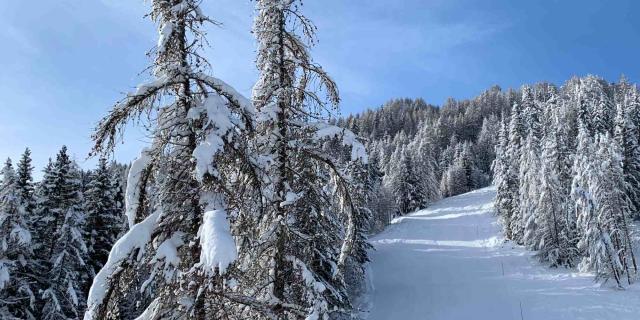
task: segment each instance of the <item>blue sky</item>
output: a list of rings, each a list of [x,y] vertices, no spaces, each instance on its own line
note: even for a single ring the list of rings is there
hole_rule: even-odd
[[[506,88],[539,81],[563,82],[573,75],[597,74],[613,82],[623,73],[633,81],[640,79],[640,20],[632,16],[640,10],[640,1],[579,1],[365,0],[305,0],[304,10],[319,28],[319,43],[313,52],[316,60],[335,78],[341,90],[343,115],[379,106],[393,97],[422,97],[430,103],[440,104],[448,97],[471,98],[495,83]],[[36,0],[32,1],[6,1],[0,5],[0,62],[0,157],[16,158],[27,145],[32,149],[36,166],[40,170],[48,157],[53,156],[62,144],[67,144],[82,167],[91,167],[96,161],[85,159],[90,146],[90,130],[111,105],[145,78],[139,74],[147,64],[145,53],[157,40],[153,24],[143,18],[147,3],[141,0]],[[207,51],[214,73],[248,95],[256,75],[253,63],[254,45],[251,35],[252,5],[249,0],[203,0],[205,13],[224,24],[221,28],[211,28],[208,36],[213,47]],[[120,146],[115,158],[121,161],[131,161],[145,140],[140,130],[133,129],[125,144]]]

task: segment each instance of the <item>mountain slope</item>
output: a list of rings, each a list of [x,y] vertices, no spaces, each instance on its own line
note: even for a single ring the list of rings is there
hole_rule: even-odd
[[[409,320],[414,319],[446,320],[465,319],[526,319],[637,319],[640,314],[640,289],[637,285],[620,292],[595,283],[592,275],[565,269],[551,269],[538,263],[532,253],[522,248],[503,241],[493,210],[494,188],[486,188],[439,201],[429,208],[395,220],[385,231],[370,240],[376,250],[372,253],[369,274],[372,288],[367,302],[370,310],[364,316],[370,320],[393,319]]]

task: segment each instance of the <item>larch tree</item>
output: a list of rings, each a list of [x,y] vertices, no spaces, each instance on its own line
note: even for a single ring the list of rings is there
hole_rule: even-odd
[[[366,162],[366,152],[351,131],[329,125],[326,121],[336,112],[340,100],[336,84],[320,66],[313,62],[309,50],[315,42],[316,27],[303,14],[301,0],[257,0],[253,30],[258,46],[256,64],[260,75],[253,89],[253,101],[258,111],[257,138],[254,142],[260,158],[264,159],[263,182],[264,211],[260,221],[260,238],[265,239],[260,249],[266,268],[256,277],[265,284],[264,299],[276,302],[284,320],[305,317],[311,319],[325,318],[330,314],[350,312],[350,304],[346,295],[343,277],[345,263],[356,247],[359,224],[350,180],[336,159],[321,152],[323,139],[338,137],[351,151],[351,160]],[[343,236],[338,223],[340,220],[347,221]],[[334,203],[338,204],[339,210],[331,212]]]
[[[622,149],[623,163],[623,168],[625,191],[629,198],[633,214],[632,217],[636,218],[640,216],[639,212],[640,208],[640,173],[640,144],[639,139],[640,135],[640,131],[633,119],[638,107],[637,97],[634,90],[625,97],[621,104],[617,104],[617,109],[615,121],[614,136],[615,140]]]
[[[559,163],[561,159],[558,150],[557,135],[550,133],[544,136],[541,159],[541,166],[539,180],[538,195],[532,194],[533,201],[537,200],[534,218],[537,228],[534,249],[538,250],[538,256],[541,261],[548,263],[552,266],[572,266],[577,256],[577,251],[572,245],[570,227],[568,200],[567,195],[560,182]]]
[[[150,69],[152,80],[139,86],[114,106],[108,115],[99,123],[93,136],[95,142],[94,153],[107,153],[112,150],[126,126],[135,119],[148,120],[152,142],[132,164],[128,177],[126,196],[126,208],[130,229],[115,244],[107,261],[95,278],[89,294],[85,319],[108,319],[135,318],[143,314],[146,318],[178,319],[227,318],[226,306],[232,302],[250,304],[249,300],[236,297],[223,280],[231,271],[231,265],[237,256],[237,248],[231,232],[236,232],[239,220],[236,199],[241,198],[242,186],[254,184],[249,177],[255,162],[245,151],[245,133],[252,130],[254,109],[250,102],[223,81],[207,74],[210,66],[201,51],[206,44],[204,24],[217,24],[203,13],[198,0],[153,0],[149,18],[156,24],[159,35],[157,45],[150,53],[154,61]]]
[[[506,178],[507,190],[508,198],[511,199],[510,207],[511,211],[508,215],[509,216],[507,224],[509,229],[507,233],[511,235],[511,240],[521,241],[522,235],[524,228],[523,221],[520,210],[520,205],[518,199],[520,184],[519,178],[520,168],[520,161],[522,153],[522,147],[525,141],[526,135],[525,127],[523,121],[522,108],[515,102],[511,112],[508,133],[508,147],[506,151],[509,163],[508,167],[509,171],[505,174]]]
[[[595,155],[591,158],[593,162],[591,166],[594,171],[590,174],[589,188],[593,203],[592,215],[581,218],[581,225],[583,229],[581,243],[586,249],[586,253],[581,263],[582,268],[596,273],[596,280],[607,280],[613,278],[619,287],[626,278],[627,283],[631,284],[635,276],[637,269],[628,227],[629,201],[624,191],[621,153],[619,147],[609,134],[598,134],[595,144]]]
[[[523,144],[521,148],[519,174],[519,213],[518,218],[521,224],[520,229],[516,234],[518,241],[531,248],[537,248],[539,243],[538,228],[536,221],[536,214],[538,214],[536,197],[539,193],[541,163],[540,163],[542,127],[541,119],[543,114],[538,101],[534,99],[531,88],[525,86],[522,90],[523,91],[522,110],[525,122],[524,123],[527,133]]]
[[[512,205],[512,200],[510,192],[510,179],[509,175],[511,171],[510,168],[511,163],[508,151],[509,147],[507,118],[503,114],[500,130],[498,136],[498,143],[496,146],[496,157],[492,165],[493,174],[493,182],[496,187],[495,207],[502,226],[506,238],[510,239],[514,238],[511,232],[511,222],[513,210]]]

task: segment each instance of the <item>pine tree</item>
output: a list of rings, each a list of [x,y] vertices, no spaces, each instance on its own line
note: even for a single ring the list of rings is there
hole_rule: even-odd
[[[27,223],[26,208],[18,182],[19,180],[13,168],[11,160],[7,160],[2,170],[2,181],[0,185],[0,302],[0,318],[5,319],[35,319],[35,295],[29,265],[32,254],[31,247],[31,234]]]

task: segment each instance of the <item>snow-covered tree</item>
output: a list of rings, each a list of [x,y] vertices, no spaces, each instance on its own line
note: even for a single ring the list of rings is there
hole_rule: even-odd
[[[30,149],[26,148],[17,165],[16,172],[16,186],[19,193],[21,202],[28,217],[30,220],[32,218],[34,213],[36,204],[35,201],[35,188],[33,178],[33,169]]]
[[[622,148],[624,181],[625,191],[629,198],[632,210],[632,217],[636,218],[640,216],[640,148],[640,141],[639,143],[640,131],[633,119],[633,113],[637,112],[638,104],[636,96],[626,96],[622,104],[617,105],[617,112],[615,120],[614,138],[620,147]]]
[[[58,319],[77,318],[81,317],[85,307],[83,288],[90,279],[87,251],[83,236],[85,217],[82,205],[82,196],[80,188],[80,172],[76,165],[70,158],[67,152],[67,148],[63,147],[58,154],[51,173],[52,184],[48,194],[51,207],[48,211],[53,217],[47,220],[49,229],[55,231],[50,235],[51,241],[48,246],[47,275],[41,295],[42,303],[41,319]]]
[[[509,220],[507,224],[510,229],[508,233],[513,237],[512,240],[521,241],[523,235],[524,225],[524,221],[520,207],[519,198],[520,190],[520,162],[522,155],[522,148],[525,142],[526,136],[526,128],[523,121],[521,107],[516,103],[512,108],[509,126],[509,141],[507,150],[509,165],[508,164],[509,172],[507,173],[508,181],[508,196],[511,200],[511,212],[509,215]]]
[[[314,43],[315,25],[301,13],[301,1],[281,0],[257,0],[253,31],[258,43],[257,67],[260,75],[253,89],[253,101],[258,111],[258,133],[254,143],[260,158],[265,159],[263,182],[264,211],[260,216],[260,238],[265,239],[260,245],[265,267],[258,268],[257,286],[264,288],[263,299],[279,305],[281,316],[286,319],[303,317],[324,318],[332,314],[349,313],[350,305],[342,278],[345,262],[353,254],[358,233],[357,212],[350,180],[336,159],[320,151],[324,140],[337,137],[345,145],[351,148],[351,161],[366,161],[366,153],[353,132],[330,125],[326,122],[337,110],[339,97],[336,85],[323,69],[312,61],[308,48]],[[339,220],[347,222],[342,236]],[[339,211],[330,210],[337,202]]]
[[[414,167],[413,160],[409,151],[405,147],[401,147],[396,150],[392,156],[390,174],[388,177],[388,184],[394,196],[397,210],[397,214],[405,214],[419,209],[424,195],[418,188],[420,185]]]
[[[0,319],[35,319],[35,293],[33,286],[33,281],[30,265],[32,256],[31,239],[26,211],[26,204],[22,196],[22,191],[18,183],[19,179],[16,175],[11,160],[7,160],[2,170],[2,179],[0,186]]]
[[[496,187],[496,192],[495,207],[505,235],[507,239],[512,239],[511,226],[511,221],[513,214],[513,209],[512,205],[513,197],[511,193],[511,185],[515,177],[510,167],[511,163],[508,152],[509,148],[508,129],[507,118],[503,117],[498,137],[498,143],[496,146],[496,157],[492,165],[494,174],[493,178],[493,182]]]
[[[607,280],[613,278],[620,287],[624,279],[629,285],[633,280],[637,271],[629,230],[628,221],[630,210],[629,200],[624,192],[624,184],[620,148],[615,141],[607,133],[598,135],[594,147],[595,154],[590,158],[592,170],[589,175],[589,193],[591,197],[592,208],[585,210],[579,218],[579,224],[582,230],[579,246],[586,251],[580,265],[581,269],[595,272],[598,280]]]
[[[86,237],[85,241],[87,245],[88,253],[91,257],[90,266],[90,271],[93,276],[101,269],[106,262],[111,249],[121,231],[123,214],[119,210],[120,208],[116,202],[117,201],[112,179],[112,175],[107,164],[106,159],[103,157],[99,159],[97,168],[93,171],[85,193],[86,229],[85,231]]]
[[[120,134],[131,120],[151,114],[149,126],[152,142],[132,164],[128,175],[126,202],[129,231],[116,242],[107,262],[95,278],[88,297],[88,309],[84,319],[106,319],[135,318],[142,314],[151,318],[176,319],[224,318],[231,305],[250,305],[265,313],[271,311],[229,289],[233,281],[225,284],[224,278],[233,273],[232,264],[238,254],[232,231],[245,238],[249,232],[238,226],[245,220],[240,209],[247,187],[257,185],[255,167],[259,161],[246,152],[246,133],[253,128],[254,109],[250,102],[221,80],[207,74],[209,66],[201,51],[206,42],[203,25],[214,21],[203,14],[198,0],[153,0],[149,17],[156,23],[159,34],[157,46],[153,51],[152,80],[143,84],[115,105],[109,114],[99,123],[94,134],[95,153],[112,151]],[[247,204],[256,210],[260,205]]]
[[[541,168],[539,172],[539,185],[536,189],[539,194],[531,194],[532,201],[536,201],[534,216],[537,229],[533,241],[534,249],[538,250],[538,257],[552,266],[573,266],[574,259],[578,256],[577,251],[572,242],[571,221],[571,214],[567,194],[559,180],[560,174],[559,170],[561,160],[558,150],[557,136],[551,133],[544,136],[541,160]]]
[[[519,163],[519,211],[518,218],[520,222],[520,228],[515,234],[515,240],[522,243],[531,248],[537,248],[541,239],[538,233],[538,226],[536,222],[536,214],[538,214],[537,203],[537,197],[539,193],[541,166],[540,158],[541,150],[540,140],[542,133],[542,111],[540,108],[539,102],[534,100],[530,87],[523,87],[523,112],[527,134],[524,143],[521,148]]]

